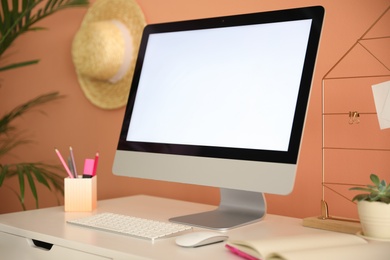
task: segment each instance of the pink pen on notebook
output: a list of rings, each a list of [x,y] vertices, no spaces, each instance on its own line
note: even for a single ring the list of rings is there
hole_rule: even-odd
[[[224,246],[230,250],[230,252],[231,252],[236,255],[239,256],[244,259],[249,260],[262,260],[262,259],[252,256],[238,249],[237,248],[227,244]]]
[[[58,149],[55,149],[55,151],[62,164],[70,178],[74,178],[67,164],[63,158],[61,154]]]

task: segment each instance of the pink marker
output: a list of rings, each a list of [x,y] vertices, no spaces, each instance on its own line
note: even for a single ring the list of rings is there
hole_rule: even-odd
[[[95,161],[94,159],[85,159],[83,175],[83,178],[91,178],[93,177],[93,173]]]

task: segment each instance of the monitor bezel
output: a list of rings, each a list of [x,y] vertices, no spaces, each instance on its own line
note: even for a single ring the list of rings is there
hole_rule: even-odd
[[[297,164],[298,157],[302,136],[314,70],[324,13],[324,9],[320,6],[300,8],[236,15],[172,22],[147,25],[144,30],[140,45],[138,57],[135,68],[127,105],[122,126],[119,140],[117,150],[140,152],[169,154],[212,158],[255,161],[276,163]],[[142,69],[144,57],[148,42],[149,36],[156,33],[163,33],[179,31],[219,28],[234,26],[302,20],[311,19],[312,23],[306,53],[295,111],[290,140],[287,151],[258,150],[254,149],[219,147],[193,145],[171,144],[139,142],[129,141],[126,140],[127,135]]]

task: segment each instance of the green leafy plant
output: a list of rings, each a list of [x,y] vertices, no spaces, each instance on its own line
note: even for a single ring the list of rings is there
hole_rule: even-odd
[[[3,186],[5,179],[17,177],[19,182],[19,193],[15,190],[9,187],[17,196],[23,209],[26,210],[25,201],[25,179],[26,179],[35,200],[36,209],[39,207],[39,203],[37,190],[35,180],[42,184],[51,190],[51,186],[63,194],[62,177],[55,172],[59,170],[59,167],[39,162],[23,162],[12,164],[6,163],[4,164],[0,163],[0,187]],[[32,141],[23,137],[23,134],[10,124],[17,118],[38,106],[62,97],[58,93],[54,92],[52,93],[42,95],[18,106],[3,116],[0,120],[0,159],[11,152],[17,147],[31,143]]]
[[[369,175],[371,180],[373,184],[373,185],[370,184],[363,187],[353,187],[349,189],[352,190],[365,191],[366,193],[361,194],[357,194],[357,195],[353,197],[352,201],[376,201],[385,203],[389,204],[390,202],[390,184],[387,184],[385,180],[380,180],[378,176],[374,174]]]
[[[34,31],[43,30],[46,28],[40,27],[32,27],[39,21],[60,10],[72,7],[85,6],[89,4],[88,0],[15,0],[11,1],[1,0],[0,19],[0,58],[3,54],[19,36],[29,31]],[[39,60],[31,60],[7,65],[3,67],[0,67],[0,71],[12,69],[23,66],[35,64],[39,62]],[[38,9],[34,11],[36,7]],[[40,8],[39,6],[44,6]]]
[[[72,7],[80,7],[89,5],[89,0],[2,0],[0,12],[0,58],[18,37],[26,32],[42,30],[46,28],[33,26],[39,21],[61,10]],[[3,187],[6,179],[17,177],[19,182],[19,193],[15,190],[11,188],[18,198],[23,209],[26,210],[25,201],[25,191],[26,183],[30,187],[37,209],[39,206],[36,182],[42,184],[50,190],[53,188],[63,194],[63,177],[55,172],[61,170],[58,166],[46,164],[41,162],[24,162],[12,164],[0,162],[0,187]],[[7,113],[0,119],[0,159],[11,152],[15,148],[32,142],[31,140],[24,138],[23,134],[12,125],[12,122],[27,112],[32,110],[39,106],[63,97],[57,92],[50,92],[52,93],[43,94],[24,103],[18,106]],[[36,64],[40,61],[36,59],[32,60],[19,62],[8,64],[0,67],[0,72],[25,66]]]

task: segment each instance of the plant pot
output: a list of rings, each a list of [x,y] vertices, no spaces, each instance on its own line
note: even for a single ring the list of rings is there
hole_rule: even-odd
[[[363,235],[368,237],[386,239],[390,239],[390,205],[382,202],[359,201],[357,204],[359,216],[362,228]]]

